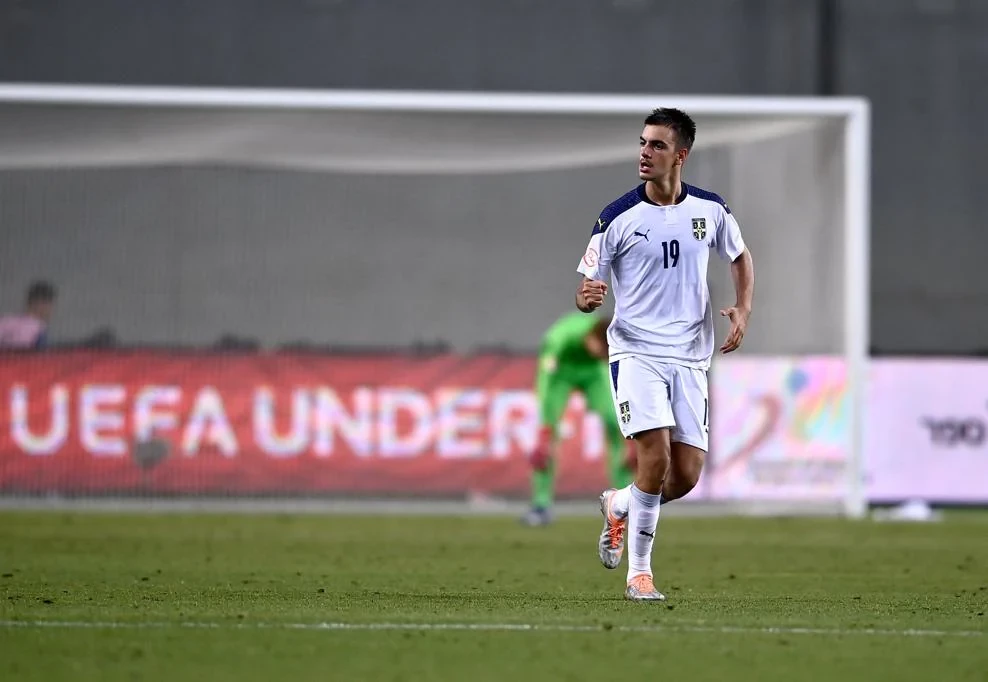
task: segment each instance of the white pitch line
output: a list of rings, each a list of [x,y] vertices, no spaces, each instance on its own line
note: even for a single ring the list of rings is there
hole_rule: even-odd
[[[918,629],[834,628],[789,627],[783,626],[761,627],[672,624],[668,625],[632,625],[628,626],[506,623],[353,623],[343,622],[297,623],[262,622],[254,623],[184,622],[134,622],[26,620],[1,620],[0,628],[30,629],[35,628],[74,629],[197,629],[347,631],[445,631],[574,632],[600,632],[613,631],[635,633],[769,634],[776,635],[867,636],[890,637],[951,637],[976,638],[988,635],[986,631]]]

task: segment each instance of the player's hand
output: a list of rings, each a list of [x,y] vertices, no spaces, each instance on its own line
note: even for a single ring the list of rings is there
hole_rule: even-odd
[[[529,462],[533,470],[541,472],[547,470],[551,464],[553,452],[553,430],[549,427],[542,427],[539,432],[538,440],[535,448],[529,455]]]
[[[538,447],[529,455],[529,462],[533,470],[539,472],[543,472],[547,470],[551,462],[551,456],[550,449],[545,447]]]
[[[597,309],[602,305],[607,292],[608,286],[606,282],[597,280],[584,279],[578,292],[585,304],[591,311]]]
[[[735,306],[720,311],[721,316],[729,317],[731,324],[731,329],[724,343],[720,348],[721,352],[726,354],[739,348],[741,344],[746,331],[748,319],[750,315],[750,310]]]

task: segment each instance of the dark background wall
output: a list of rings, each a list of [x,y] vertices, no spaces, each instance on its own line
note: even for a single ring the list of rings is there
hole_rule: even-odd
[[[982,181],[988,174],[988,138],[983,123],[988,115],[988,3],[971,0],[697,0],[687,3],[641,0],[419,0],[174,0],[136,3],[129,0],[0,0],[0,81],[17,81],[339,88],[751,94],[850,94],[867,96],[873,104],[872,342],[879,351],[968,352],[988,345],[988,279],[979,267],[988,239],[982,224]]]

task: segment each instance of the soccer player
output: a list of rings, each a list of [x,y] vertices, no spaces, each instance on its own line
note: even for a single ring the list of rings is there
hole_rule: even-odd
[[[544,333],[539,356],[536,383],[540,422],[539,442],[530,457],[532,468],[532,508],[521,520],[525,525],[540,526],[550,523],[557,463],[558,425],[573,391],[583,393],[589,411],[596,413],[602,420],[608,444],[608,473],[611,484],[623,488],[631,482],[632,476],[626,460],[627,447],[613,408],[609,384],[607,359],[608,355],[606,332],[609,320],[572,311],[559,319]]]
[[[666,599],[653,583],[651,556],[661,503],[681,498],[697,484],[708,447],[709,411],[707,373],[714,350],[713,314],[706,278],[710,250],[729,262],[736,292],[735,304],[719,312],[730,319],[731,329],[719,351],[728,353],[740,347],[752,308],[754,274],[752,260],[735,219],[722,197],[682,182],[682,172],[695,139],[696,125],[685,112],[661,107],[646,117],[640,139],[639,176],[643,183],[608,205],[600,214],[578,269],[584,276],[576,295],[576,308],[588,313],[601,306],[609,289],[613,291],[615,312],[608,330],[611,389],[622,432],[637,444],[637,466],[633,485],[604,491],[599,499],[605,525],[598,542],[599,559],[610,570],[619,566],[627,534],[629,551],[625,598],[636,601],[661,601]]]

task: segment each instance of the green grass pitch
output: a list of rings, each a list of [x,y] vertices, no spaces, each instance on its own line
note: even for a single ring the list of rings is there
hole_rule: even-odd
[[[625,566],[610,572],[599,566],[595,548],[599,524],[596,518],[567,518],[548,528],[526,529],[507,518],[426,516],[149,514],[0,512],[0,680],[86,681],[421,680],[716,680],[725,682],[827,680],[988,680],[988,514],[952,513],[940,524],[900,524],[814,519],[691,518],[670,514],[660,521],[654,561],[658,586],[670,596],[666,604],[631,604],[622,600]]]

